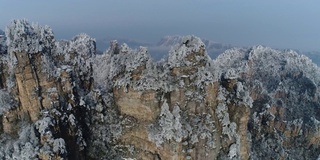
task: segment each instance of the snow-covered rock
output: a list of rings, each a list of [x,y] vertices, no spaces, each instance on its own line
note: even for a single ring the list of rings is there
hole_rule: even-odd
[[[281,51],[262,46],[254,46],[250,48],[231,48],[213,60],[208,55],[206,48],[208,43],[195,36],[169,38],[174,43],[167,57],[157,62],[153,61],[146,47],[131,48],[126,44],[120,44],[116,41],[112,41],[109,48],[101,55],[96,55],[95,40],[83,33],[70,40],[56,41],[50,28],[32,24],[24,20],[15,20],[7,27],[5,37],[8,49],[1,57],[0,90],[0,159],[120,159],[124,157],[135,159],[264,159],[298,159],[302,157],[309,159],[317,159],[320,153],[319,129],[320,111],[319,95],[320,75],[319,68],[308,58],[290,50]]]

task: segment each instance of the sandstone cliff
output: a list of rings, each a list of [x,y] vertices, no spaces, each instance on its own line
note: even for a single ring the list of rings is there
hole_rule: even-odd
[[[261,46],[245,49],[237,48],[228,50],[213,61],[206,52],[204,43],[196,36],[186,36],[169,52],[169,56],[158,62],[153,62],[146,48],[131,49],[126,45],[112,41],[109,49],[103,55],[95,55],[95,40],[82,33],[69,41],[56,41],[50,27],[29,24],[26,20],[15,20],[6,29],[6,44],[2,43],[0,83],[0,159],[157,159],[161,160],[196,159],[316,159],[320,156],[320,107],[319,100],[320,70],[311,60],[292,51],[280,51]]]

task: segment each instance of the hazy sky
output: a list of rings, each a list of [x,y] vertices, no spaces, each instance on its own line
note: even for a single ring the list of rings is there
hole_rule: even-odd
[[[3,29],[12,19],[25,18],[32,22],[37,22],[42,25],[49,25],[54,31],[57,39],[64,38],[69,39],[79,33],[84,32],[97,39],[102,38],[114,37],[127,38],[143,41],[150,41],[155,42],[165,35],[171,35],[176,34],[183,35],[192,34],[219,42],[241,46],[261,44],[277,48],[289,48],[305,50],[320,50],[320,0],[201,0],[199,1],[193,0],[95,0],[91,1],[87,0],[53,0],[49,1],[31,0],[0,0],[1,5],[0,10],[0,28]]]

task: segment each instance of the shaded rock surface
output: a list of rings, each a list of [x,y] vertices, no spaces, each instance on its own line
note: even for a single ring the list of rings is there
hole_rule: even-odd
[[[83,33],[68,41],[56,41],[50,27],[31,24],[25,20],[15,20],[7,27],[5,36],[1,36],[7,43],[1,43],[0,102],[0,159],[152,159],[164,160],[188,159],[318,159],[320,154],[320,106],[319,101],[320,69],[311,60],[290,50],[280,51],[261,46],[256,46],[248,49],[236,48],[228,50],[213,60],[207,55],[205,43],[195,36],[187,36],[180,38],[176,46],[171,49],[168,57],[154,63],[146,47],[132,49],[127,45],[112,41],[108,50],[103,55],[95,55],[95,40]]]

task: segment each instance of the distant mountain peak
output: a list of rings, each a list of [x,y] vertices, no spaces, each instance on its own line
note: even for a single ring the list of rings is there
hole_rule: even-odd
[[[162,38],[161,39],[157,44],[157,46],[166,47],[170,47],[174,45],[179,44],[180,41],[181,43],[182,37],[183,36],[177,35],[168,35],[166,36],[165,36]]]

